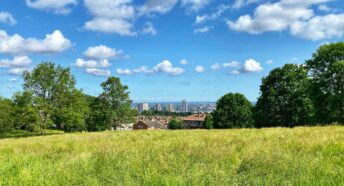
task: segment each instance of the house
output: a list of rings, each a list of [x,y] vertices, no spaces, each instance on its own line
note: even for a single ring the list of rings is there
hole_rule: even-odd
[[[167,123],[161,122],[163,121],[155,120],[141,120],[139,121],[133,125],[133,130],[146,130],[163,129],[167,129]]]
[[[192,129],[203,128],[206,115],[207,114],[202,113],[199,113],[195,114],[185,117],[182,118],[184,123],[184,127],[187,128]]]

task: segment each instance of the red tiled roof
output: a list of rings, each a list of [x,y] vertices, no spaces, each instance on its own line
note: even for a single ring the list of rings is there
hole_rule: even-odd
[[[205,119],[206,115],[202,113],[198,114],[194,114],[186,117],[183,117],[183,120],[186,121],[205,121]]]

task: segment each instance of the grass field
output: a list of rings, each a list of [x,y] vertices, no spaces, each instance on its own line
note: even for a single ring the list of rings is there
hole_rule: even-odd
[[[264,185],[344,185],[344,127],[332,126],[326,127],[283,129],[279,128],[271,129],[216,130],[168,131],[134,131],[70,134],[14,139],[0,139],[0,185],[120,185]]]

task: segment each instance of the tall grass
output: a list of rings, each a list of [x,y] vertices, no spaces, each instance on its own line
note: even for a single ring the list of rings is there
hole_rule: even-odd
[[[15,139],[0,139],[0,185],[158,185],[344,185],[344,127],[332,126],[330,127],[296,128],[292,129],[279,128],[271,129],[212,130],[164,131],[129,131],[94,133],[71,134]]]

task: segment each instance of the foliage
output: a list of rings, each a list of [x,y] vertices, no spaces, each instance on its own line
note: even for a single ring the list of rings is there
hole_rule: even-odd
[[[277,68],[271,71],[269,75],[262,80],[262,84],[260,87],[261,95],[259,98],[255,108],[255,122],[257,127],[272,127],[276,126],[293,127],[312,123],[313,111],[312,101],[309,97],[308,89],[309,85],[309,80],[307,76],[308,72],[304,66],[293,64],[286,64],[281,68]]]
[[[168,128],[172,130],[176,130],[181,129],[183,128],[183,124],[182,121],[179,120],[175,118],[173,118],[169,121],[168,126]]]
[[[225,95],[217,101],[217,105],[216,109],[213,114],[213,122],[214,128],[236,128],[251,127],[253,126],[252,111],[252,106],[251,104],[244,95],[237,93],[230,93]]]
[[[252,129],[212,130],[208,131],[202,130],[154,131],[112,132],[56,135],[40,137],[0,140],[0,185],[94,185],[342,185],[344,181],[344,127],[332,126],[330,127],[305,127],[289,129],[278,128],[270,129]]]
[[[317,122],[324,123],[331,123],[333,122],[344,123],[344,56],[344,42],[338,42],[340,43],[327,44],[320,47],[313,55],[311,59],[306,61],[306,65],[310,72],[310,76],[312,77],[312,90],[311,94],[314,101],[315,106],[316,110]]]
[[[126,85],[122,85],[119,78],[113,77],[109,77],[106,81],[101,84],[103,91],[94,101],[91,109],[91,113],[90,118],[88,124],[88,129],[91,131],[99,131],[114,128],[123,124],[127,123],[134,122],[134,117],[136,112],[131,108],[132,101],[130,100],[129,95],[128,87]]]
[[[214,128],[213,123],[213,119],[212,114],[208,114],[205,119],[204,124],[204,128],[210,130],[208,129],[213,129]]]
[[[14,100],[14,105],[13,109],[15,110],[14,115],[14,119],[15,129],[18,130],[18,129],[33,132],[38,130],[39,128],[39,124],[40,120],[39,115],[39,111],[34,107],[32,93],[27,91],[23,91],[25,92],[18,92],[14,95],[13,102]]]
[[[0,97],[0,134],[3,133],[5,133],[13,129],[14,125],[14,118],[13,116],[14,112],[13,107],[13,103],[12,101],[8,99],[4,99]]]
[[[71,74],[69,68],[64,68],[60,66],[56,66],[52,63],[47,62],[39,64],[32,72],[25,72],[23,76],[24,78],[24,90],[31,92],[33,97],[33,102],[41,114],[40,128],[43,135],[45,130],[52,123],[56,125],[57,127],[66,131],[79,131],[85,129],[84,117],[87,112],[86,104],[85,104],[80,92],[75,88],[75,78]]]

